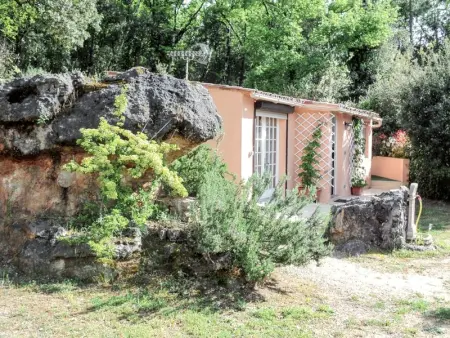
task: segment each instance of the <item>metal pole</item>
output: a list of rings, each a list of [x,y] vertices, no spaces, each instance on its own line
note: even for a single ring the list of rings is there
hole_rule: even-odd
[[[187,58],[186,61],[186,67],[185,80],[188,81],[189,69],[189,58]]]

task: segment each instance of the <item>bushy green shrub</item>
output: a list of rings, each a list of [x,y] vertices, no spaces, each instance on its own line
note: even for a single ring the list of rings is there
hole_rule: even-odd
[[[114,126],[102,118],[97,129],[81,129],[82,137],[77,142],[89,155],[79,163],[73,161],[64,166],[66,170],[86,174],[93,174],[97,176],[101,197],[97,203],[97,208],[90,208],[88,215],[83,219],[91,224],[85,224],[85,231],[79,239],[88,243],[100,258],[104,257],[111,258],[112,252],[111,239],[131,224],[135,226],[143,226],[148,219],[156,216],[159,209],[154,202],[158,188],[162,184],[176,196],[187,196],[187,192],[182,183],[182,179],[165,164],[164,157],[168,152],[177,149],[175,145],[148,140],[147,136],[142,133],[135,134],[123,128],[125,118],[123,114],[127,108],[126,87],[124,87],[121,94],[116,97],[114,114],[119,121]]]
[[[215,253],[231,252],[233,259],[233,263],[235,267],[242,270],[249,281],[258,281],[269,275],[273,270],[276,263],[291,264],[301,264],[328,254],[330,249],[324,237],[327,221],[317,213],[308,218],[299,217],[306,205],[310,203],[310,199],[299,197],[297,191],[284,191],[284,182],[279,183],[272,198],[268,203],[261,205],[258,201],[268,184],[269,179],[253,176],[245,183],[238,185],[213,173],[205,173],[205,179],[198,192],[198,207],[194,219],[199,251],[207,255]]]
[[[217,154],[216,152],[211,149],[208,145],[201,145],[186,155],[173,162],[170,169],[174,171],[183,179],[183,184],[187,190],[190,196],[196,196],[199,190],[199,188],[205,181],[205,174],[213,172],[223,178],[227,172],[227,166]]]

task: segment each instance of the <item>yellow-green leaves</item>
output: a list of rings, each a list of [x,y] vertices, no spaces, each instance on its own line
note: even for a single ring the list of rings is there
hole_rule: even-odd
[[[88,155],[79,163],[72,161],[65,166],[66,170],[87,174],[93,174],[97,176],[102,199],[99,203],[104,210],[92,224],[87,224],[88,228],[87,241],[91,248],[97,253],[98,257],[103,258],[112,254],[111,243],[112,237],[118,234],[129,225],[131,221],[136,225],[141,226],[155,213],[157,208],[154,203],[157,187],[162,184],[175,195],[184,197],[188,195],[180,177],[165,164],[164,155],[171,151],[176,150],[178,146],[155,142],[142,133],[135,134],[129,130],[123,129],[127,104],[126,87],[123,87],[120,95],[116,97],[114,116],[120,118],[116,125],[110,124],[105,118],[101,118],[97,129],[81,129],[82,137],[77,142],[85,151]],[[132,188],[140,185],[135,180],[144,178],[152,182],[150,192],[142,182],[142,187]]]

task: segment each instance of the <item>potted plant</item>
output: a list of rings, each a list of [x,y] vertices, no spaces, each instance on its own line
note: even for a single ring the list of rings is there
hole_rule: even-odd
[[[362,194],[363,188],[367,185],[365,179],[361,177],[353,177],[351,181],[351,194],[357,196],[363,195]]]
[[[311,190],[314,188],[316,189],[316,201],[320,200],[320,194],[322,189],[317,188],[317,183],[321,177],[320,172],[317,168],[319,162],[320,154],[318,154],[318,150],[320,147],[320,140],[322,136],[321,123],[314,131],[311,139],[304,149],[303,154],[301,158],[301,163],[299,167],[300,171],[298,175],[301,180],[301,185],[299,188],[299,194],[309,195]]]
[[[352,160],[353,164],[353,170],[351,180],[351,195],[361,196],[363,188],[367,185],[365,179],[364,159],[365,143],[361,133],[362,125],[362,120],[358,119],[354,119],[352,125],[353,125],[354,143],[353,156]]]

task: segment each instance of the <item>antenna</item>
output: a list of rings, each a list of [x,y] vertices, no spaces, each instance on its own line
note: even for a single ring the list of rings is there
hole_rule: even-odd
[[[191,50],[179,50],[169,51],[169,57],[181,59],[186,61],[186,68],[185,79],[188,80],[189,70],[189,61],[192,60],[202,64],[206,64],[209,62],[212,52],[208,45],[202,43],[198,43],[193,46]]]

